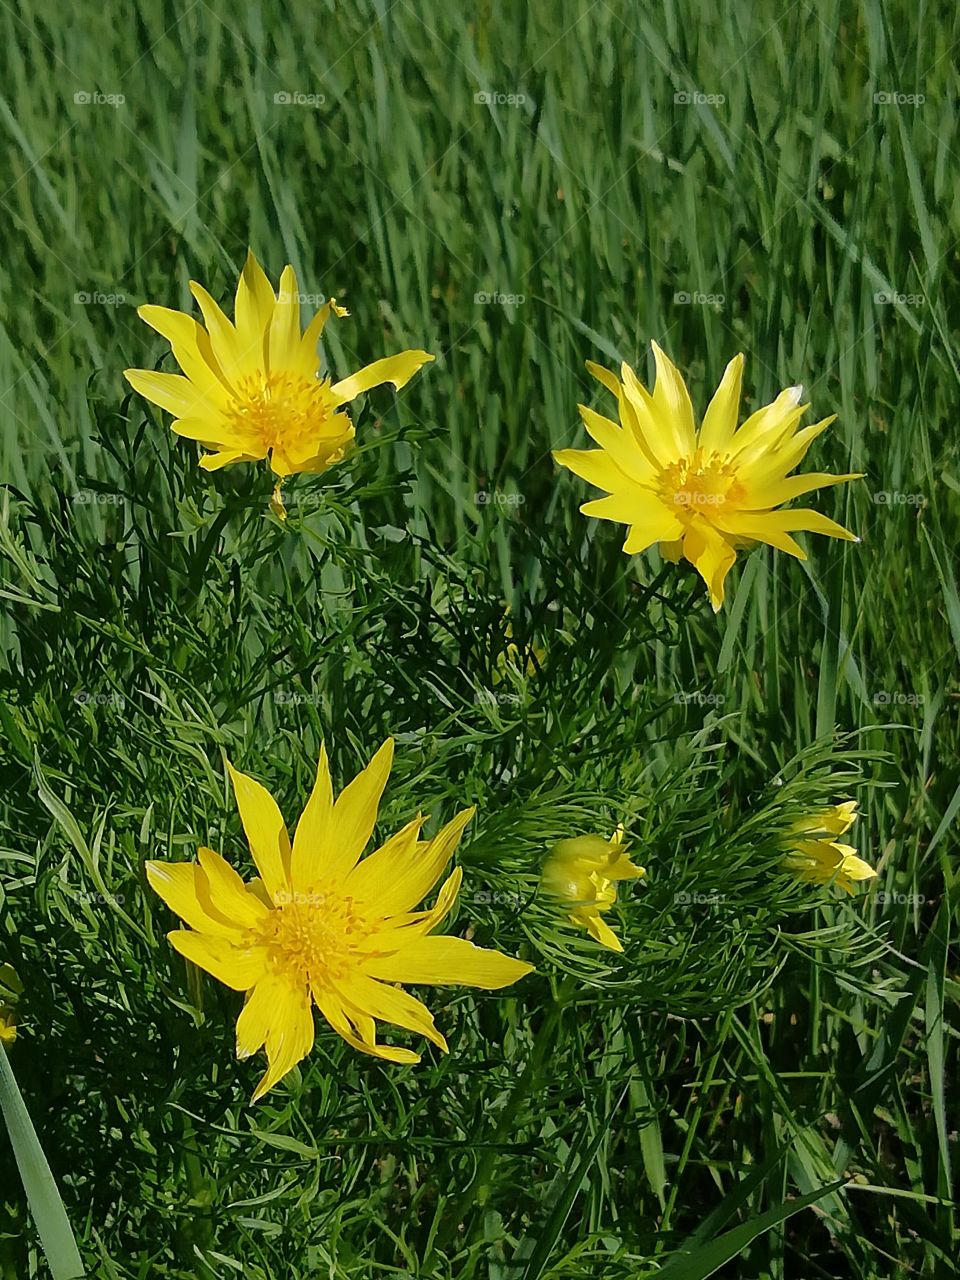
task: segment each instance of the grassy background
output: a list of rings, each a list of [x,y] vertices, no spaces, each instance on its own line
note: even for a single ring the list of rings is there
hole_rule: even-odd
[[[27,984],[15,1067],[93,1273],[113,1277],[452,1277],[456,1280],[731,1275],[797,1279],[951,1274],[958,1236],[950,1162],[956,1151],[955,819],[960,803],[957,721],[957,247],[960,231],[954,6],[759,4],[719,14],[703,3],[476,5],[467,20],[439,4],[100,6],[69,22],[50,0],[0,6],[4,156],[0,341],[1,604],[0,951]],[[224,752],[269,783],[293,821],[324,735],[342,783],[389,731],[400,745],[382,830],[422,806],[443,820],[466,800],[480,804],[458,926],[537,959],[539,974],[504,1000],[448,991],[431,1000],[453,1052],[403,1071],[360,1060],[325,1033],[299,1078],[250,1111],[257,1067],[231,1058],[236,997],[187,972],[162,939],[170,917],[142,886],[145,856],[190,857],[199,841],[246,860],[222,774]],[[627,358],[648,374],[651,336],[673,354],[701,408],[733,352],[746,351],[749,406],[803,381],[817,415],[840,414],[809,464],[868,476],[815,502],[863,536],[859,547],[811,539],[806,565],[759,550],[740,563],[719,619],[692,574],[620,554],[621,533],[577,515],[587,487],[552,465],[550,447],[585,443],[575,404],[603,402],[582,364]],[[189,277],[228,297],[248,244],[275,276],[291,260],[305,293],[337,294],[353,313],[329,329],[328,360],[338,372],[407,345],[438,354],[397,401],[374,394],[358,419],[364,450],[349,468],[291,484],[288,530],[270,522],[267,474],[241,469],[206,477],[152,409],[127,395],[121,369],[160,361],[164,346],[134,315],[141,301],[189,307]],[[565,931],[535,894],[539,858],[560,835],[607,828],[624,816],[649,880],[621,896],[622,962]],[[855,905],[788,885],[777,872],[777,834],[806,805],[857,793],[865,810],[856,838],[881,875]],[[0,1265],[4,1276],[42,1275],[8,1149],[0,1142]],[[541,670],[505,667],[505,604],[521,651],[546,650]],[[796,1198],[854,1178],[789,1219]]]

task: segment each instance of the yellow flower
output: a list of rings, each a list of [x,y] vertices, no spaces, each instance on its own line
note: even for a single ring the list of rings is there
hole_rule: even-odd
[[[821,884],[834,883],[849,894],[853,893],[855,884],[875,877],[877,873],[868,863],[859,857],[855,848],[838,842],[832,838],[846,833],[857,818],[857,801],[848,801],[799,820],[793,825],[789,851],[784,865],[802,880]]]
[[[11,1044],[15,1041],[17,1034],[17,1030],[15,1018],[12,1010],[0,1005],[0,1043],[5,1044]]]
[[[193,280],[189,287],[200,308],[206,328],[185,313],[150,304],[138,308],[142,319],[168,340],[184,376],[133,368],[124,372],[133,389],[174,416],[173,431],[215,451],[200,460],[206,470],[269,457],[271,469],[279,479],[275,495],[278,513],[284,514],[278,488],[284,478],[298,472],[321,472],[343,457],[356,432],[343,407],[369,389],[390,381],[399,391],[432,355],[422,350],[410,350],[376,361],[334,384],[319,375],[318,343],[331,312],[342,317],[349,313],[332,298],[322,306],[301,335],[299,286],[292,266],[284,268],[277,296],[257,259],[249,252],[237,289],[233,323],[226,317],[210,294]]]
[[[148,881],[163,900],[191,928],[167,935],[176,950],[230,988],[248,993],[237,1024],[237,1054],[244,1059],[265,1048],[269,1065],[252,1098],[256,1102],[311,1050],[314,1039],[313,1002],[335,1031],[357,1050],[397,1063],[416,1063],[420,1056],[410,1050],[376,1042],[377,1019],[424,1036],[446,1052],[446,1044],[426,1006],[393,983],[462,984],[484,989],[504,988],[530,972],[533,966],[457,937],[431,934],[455,904],[462,874],[458,867],[444,882],[432,909],[413,910],[440,878],[474,809],[461,812],[427,842],[417,839],[425,819],[420,814],[363,861],[360,856],[372,834],[393,757],[393,740],[388,739],[361,773],[334,799],[326,752],[322,749],[315,786],[291,842],[276,802],[258,781],[228,766],[241,819],[260,878],[247,884],[224,859],[210,849],[199,848],[199,863],[147,862]]]
[[[558,463],[609,494],[581,506],[582,513],[630,526],[623,550],[628,554],[641,553],[657,542],[667,560],[687,559],[705,580],[715,612],[723,605],[725,579],[738,550],[763,541],[802,560],[807,558],[790,531],[807,530],[853,541],[860,540],[834,521],[810,509],[773,510],[781,504],[817,488],[859,478],[859,473],[789,475],[833,417],[801,429],[803,387],[786,388],[772,403],[757,410],[737,429],[744,356],[732,359],[697,431],[689,394],[677,369],[654,341],[657,375],[653,394],[647,392],[629,365],[621,365],[621,380],[608,370],[588,361],[587,368],[618,399],[620,425],[581,404],[580,412],[589,435],[601,447],[597,450],[560,450],[553,454]]]
[[[546,891],[566,904],[570,921],[586,930],[595,941],[616,952],[624,951],[619,939],[600,914],[609,911],[617,900],[617,881],[642,877],[646,870],[632,863],[623,844],[623,829],[622,824],[608,841],[594,834],[560,841],[553,849],[543,868],[542,882]]]

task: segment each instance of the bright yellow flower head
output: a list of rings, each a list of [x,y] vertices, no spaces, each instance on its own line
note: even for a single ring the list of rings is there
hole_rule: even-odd
[[[457,937],[431,934],[455,904],[462,874],[458,867],[445,881],[432,909],[414,910],[442,874],[474,809],[461,812],[427,842],[417,839],[425,818],[418,816],[367,858],[359,857],[372,834],[393,757],[393,741],[388,739],[361,773],[334,800],[326,753],[322,749],[315,786],[291,842],[276,802],[258,781],[229,767],[240,816],[260,878],[247,884],[219,854],[201,847],[198,863],[147,862],[150,886],[190,928],[171,932],[168,939],[182,955],[234,990],[248,993],[237,1024],[237,1054],[244,1059],[265,1048],[269,1065],[252,1098],[256,1102],[312,1050],[314,1038],[313,1003],[337,1033],[357,1050],[397,1063],[416,1063],[420,1056],[410,1050],[376,1042],[377,1019],[424,1036],[446,1052],[446,1044],[426,1006],[393,983],[460,984],[485,989],[504,988],[530,972],[533,966]]]
[[[173,431],[215,451],[201,458],[201,466],[210,471],[229,464],[269,458],[272,470],[280,480],[297,472],[320,472],[341,459],[354,437],[354,427],[343,408],[359,394],[389,381],[399,390],[433,356],[422,350],[409,350],[375,362],[334,384],[319,375],[318,343],[331,312],[343,317],[349,313],[332,298],[323,305],[301,335],[299,286],[293,268],[287,265],[281,276],[278,296],[251,251],[239,280],[232,323],[200,284],[190,281],[190,289],[202,312],[205,328],[187,314],[150,304],[139,308],[141,318],[168,340],[184,376],[130,368],[124,374],[135,390],[174,416]]]
[[[831,837],[846,834],[858,816],[856,801],[848,801],[799,820],[793,825],[789,852],[785,861],[786,868],[805,881],[822,884],[835,883],[849,894],[853,894],[855,884],[875,877],[877,873],[868,863],[859,857],[855,848],[838,842]]]
[[[0,1043],[5,1044],[11,1044],[16,1040],[17,1032],[15,1017],[12,1010],[0,1005]]]
[[[806,555],[789,533],[803,529],[857,542],[858,538],[840,525],[811,509],[774,510],[781,504],[817,488],[859,478],[858,473],[788,475],[801,462],[813,440],[835,419],[831,418],[800,429],[804,411],[802,386],[786,388],[772,403],[756,411],[737,429],[744,356],[738,355],[729,364],[697,432],[690,396],[677,369],[654,341],[657,375],[653,394],[647,392],[629,365],[621,365],[621,380],[613,373],[588,361],[587,369],[618,398],[620,425],[581,404],[580,412],[589,435],[601,447],[597,450],[560,450],[553,454],[558,463],[609,494],[581,506],[582,513],[630,526],[623,550],[628,554],[641,553],[657,542],[667,560],[687,559],[705,580],[715,612],[723,605],[725,579],[738,550],[762,541],[804,560]]]
[[[600,914],[612,908],[617,898],[617,881],[642,877],[646,870],[632,863],[623,844],[623,829],[621,825],[609,841],[593,834],[560,841],[553,849],[543,868],[542,881],[545,890],[566,905],[570,921],[586,930],[601,945],[618,952],[623,950],[620,940]]]

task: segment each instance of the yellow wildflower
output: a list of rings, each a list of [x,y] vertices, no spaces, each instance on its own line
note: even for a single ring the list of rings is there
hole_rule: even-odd
[[[837,842],[833,837],[845,834],[857,818],[857,801],[849,801],[820,811],[795,822],[790,839],[790,850],[785,860],[785,867],[804,881],[822,884],[834,883],[849,894],[853,894],[855,884],[875,877],[877,873],[867,862],[859,857],[854,847]]]
[[[172,428],[177,434],[200,442],[214,452],[201,457],[201,466],[210,471],[235,463],[267,459],[277,479],[273,507],[281,517],[284,512],[278,489],[284,478],[298,472],[321,472],[342,458],[356,434],[344,407],[362,393],[390,381],[399,391],[432,355],[422,350],[410,350],[379,360],[334,383],[319,374],[318,343],[331,313],[343,318],[349,313],[332,298],[324,304],[301,334],[299,285],[292,266],[284,267],[277,295],[258,261],[250,251],[238,284],[232,323],[204,287],[192,280],[189,287],[201,310],[206,328],[185,313],[154,305],[141,306],[137,314],[169,342],[183,375],[129,368],[124,375],[136,391],[174,416]]]
[[[612,929],[603,919],[601,913],[608,912],[617,900],[617,881],[643,877],[645,869],[632,863],[623,842],[622,824],[608,841],[597,835],[587,835],[564,840],[555,845],[544,866],[542,882],[546,891],[566,905],[570,921],[586,930],[595,941],[616,952],[623,952],[622,944]]]
[[[725,579],[740,550],[762,541],[803,560],[806,554],[789,533],[803,529],[857,542],[855,535],[816,511],[804,508],[775,510],[780,505],[809,491],[859,478],[859,473],[788,475],[801,462],[814,439],[832,423],[833,416],[801,429],[803,387],[788,387],[771,403],[754,412],[737,430],[744,356],[732,359],[697,431],[690,396],[678,370],[654,341],[657,378],[651,395],[628,365],[621,365],[621,376],[588,361],[587,368],[618,400],[620,425],[581,404],[579,409],[588,433],[601,448],[594,450],[567,449],[554,452],[555,461],[609,494],[580,507],[584,514],[630,526],[623,550],[629,554],[641,553],[656,543],[667,560],[687,559],[705,580],[715,612],[723,605]]]
[[[365,859],[360,857],[372,834],[393,758],[393,741],[388,739],[361,773],[334,799],[326,752],[321,750],[315,786],[291,841],[276,802],[259,782],[228,765],[240,816],[260,878],[247,884],[217,852],[200,847],[198,863],[148,862],[147,875],[154,890],[190,928],[171,932],[168,939],[180,953],[229,987],[248,994],[237,1024],[237,1054],[244,1059],[265,1048],[269,1066],[252,1097],[256,1102],[311,1050],[314,1039],[313,1003],[342,1039],[362,1052],[397,1063],[416,1063],[420,1057],[409,1049],[377,1043],[377,1019],[426,1037],[444,1051],[448,1048],[425,1005],[393,983],[456,984],[491,990],[508,986],[531,971],[533,966],[457,937],[432,934],[454,905],[463,873],[458,867],[444,882],[432,909],[414,910],[442,874],[474,809],[463,810],[427,842],[417,839],[425,819],[420,814]]]

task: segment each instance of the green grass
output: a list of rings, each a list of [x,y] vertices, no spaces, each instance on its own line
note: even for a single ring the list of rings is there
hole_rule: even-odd
[[[110,1278],[564,1280],[757,1276],[777,1280],[951,1275],[959,1233],[951,1166],[957,1147],[956,817],[960,806],[957,363],[960,124],[954,7],[898,3],[761,5],[546,3],[453,10],[443,4],[91,6],[75,21],[48,0],[0,6],[3,272],[0,318],[0,953],[25,983],[11,1061],[91,1274]],[[251,1110],[259,1066],[232,1057],[237,996],[187,968],[163,939],[172,920],[142,878],[146,857],[188,858],[206,841],[249,866],[224,774],[225,755],[269,784],[293,822],[325,737],[341,784],[390,732],[399,746],[379,831],[389,832],[421,806],[437,822],[476,802],[456,930],[537,961],[538,974],[502,996],[442,988],[428,997],[452,1052],[403,1069],[361,1059],[329,1032],[283,1086]],[[578,515],[588,487],[554,466],[549,449],[586,443],[575,405],[603,401],[583,362],[630,360],[649,381],[651,336],[676,359],[701,410],[732,354],[745,351],[748,408],[801,381],[817,416],[839,415],[808,457],[809,469],[866,472],[863,482],[818,494],[812,503],[862,535],[859,546],[809,538],[806,564],[761,550],[740,559],[718,618],[691,571],[621,554],[622,531]],[[327,358],[338,372],[408,345],[438,354],[397,399],[373,392],[357,419],[362,450],[348,466],[290,483],[285,530],[268,516],[269,475],[253,468],[206,475],[160,414],[129,394],[121,369],[160,363],[166,346],[135,317],[142,301],[189,308],[190,277],[226,300],[249,244],[274,278],[292,261],[305,293],[336,294],[353,313],[328,327]],[[562,926],[536,888],[540,861],[554,840],[623,821],[649,877],[620,893],[621,960]],[[804,808],[856,794],[863,812],[855,839],[880,874],[854,901],[792,885],[779,871],[779,835]],[[46,1275],[8,1142],[0,1136],[0,1276]],[[540,671],[503,670],[505,605],[521,652],[545,649]],[[276,93],[323,95],[320,106],[275,103]],[[75,102],[74,94],[124,95],[123,105]]]

